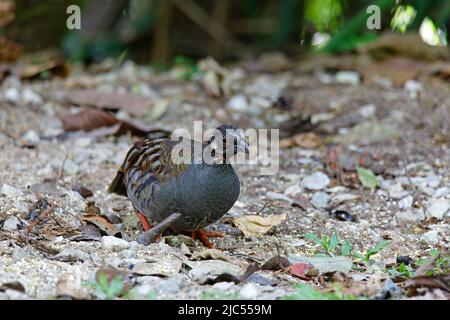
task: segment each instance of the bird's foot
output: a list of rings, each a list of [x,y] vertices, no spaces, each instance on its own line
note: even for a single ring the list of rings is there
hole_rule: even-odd
[[[136,209],[136,214],[138,217],[140,221],[143,226],[145,232],[149,231],[152,227],[147,218],[143,213],[137,210]],[[160,235],[156,238],[156,242],[157,241],[161,240],[161,235]]]
[[[141,212],[137,210],[136,209],[136,214],[140,221],[143,226],[143,227],[145,231],[149,231],[151,229],[151,225],[148,221],[147,217]]]
[[[195,240],[195,239],[199,239],[206,247],[211,248],[215,248],[215,245],[208,239],[211,237],[224,237],[224,233],[223,232],[211,231],[206,231],[202,229],[198,229],[190,234],[191,238]]]

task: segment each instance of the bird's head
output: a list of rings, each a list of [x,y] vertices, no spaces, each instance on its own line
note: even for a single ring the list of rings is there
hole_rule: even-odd
[[[222,125],[215,129],[212,135],[208,141],[208,144],[214,152],[220,150],[224,157],[226,159],[234,155],[239,152],[249,153],[249,146],[245,138],[244,131],[236,126],[230,125]]]

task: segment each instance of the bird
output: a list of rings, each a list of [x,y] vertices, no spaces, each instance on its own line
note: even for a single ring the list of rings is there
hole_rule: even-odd
[[[197,141],[186,139],[175,141],[168,137],[141,140],[135,143],[128,152],[122,164],[108,188],[109,192],[128,197],[132,204],[145,231],[152,229],[149,221],[159,223],[174,213],[180,213],[181,217],[169,227],[173,232],[187,234],[191,236],[194,240],[198,238],[207,248],[215,248],[214,244],[210,242],[209,237],[223,237],[224,233],[202,230],[207,226],[215,222],[228,212],[237,200],[240,193],[240,181],[230,162],[231,157],[240,152],[249,154],[249,146],[245,138],[243,130],[233,125],[224,124],[217,128],[207,141]],[[184,156],[188,161],[177,161],[177,153]]]

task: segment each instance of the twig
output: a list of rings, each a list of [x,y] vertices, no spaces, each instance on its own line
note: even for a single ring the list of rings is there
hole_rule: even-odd
[[[59,180],[63,177],[63,172],[64,166],[68,156],[67,153],[66,153],[63,160],[61,165],[58,171],[58,174],[56,178],[55,179],[54,184],[56,185]]]
[[[28,235],[32,229],[42,222],[44,218],[45,218],[54,210],[55,206],[55,204],[50,204],[50,206],[45,210],[41,213],[40,213],[38,217],[34,220],[26,227],[24,232],[24,236],[28,236]]]
[[[3,232],[5,231],[0,230],[0,236],[4,236],[4,237],[15,241],[19,244],[24,244],[28,243],[35,248],[39,250],[48,254],[54,255],[60,252],[59,251],[59,250],[54,249],[36,241],[37,240],[31,239],[27,239],[30,241],[26,242],[23,238],[17,237],[9,233]]]
[[[136,239],[137,242],[142,245],[148,245],[151,243],[155,242],[159,235],[161,234],[177,221],[177,220],[181,218],[181,214],[179,213],[174,213],[159,223],[150,230],[143,233]]]

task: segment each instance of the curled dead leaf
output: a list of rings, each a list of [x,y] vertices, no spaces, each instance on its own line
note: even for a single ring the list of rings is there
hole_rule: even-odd
[[[300,133],[288,138],[282,139],[280,142],[280,147],[283,148],[288,148],[296,146],[303,148],[309,149],[316,148],[322,145],[323,143],[319,136],[318,136],[313,132],[308,132],[306,133]]]
[[[210,260],[208,259],[218,260],[229,261],[229,258],[224,255],[223,252],[216,249],[207,249],[196,252],[194,252],[191,257],[191,260]]]
[[[285,268],[286,271],[299,278],[305,280],[311,280],[311,278],[306,275],[307,270],[308,268],[308,264],[306,263],[296,263]]]
[[[255,215],[249,215],[238,217],[233,219],[233,223],[242,231],[245,237],[256,236],[260,236],[264,235],[268,232],[274,227],[278,225],[284,221],[288,216],[284,213],[282,214],[274,215],[270,215],[266,217]]]
[[[69,131],[74,131],[81,130],[90,131],[97,128],[104,127],[109,127],[121,122],[111,114],[102,110],[94,109],[87,110],[81,111],[75,114],[64,115],[60,115],[60,119],[62,123],[64,130]]]
[[[93,224],[108,235],[115,236],[121,236],[121,232],[120,231],[116,226],[112,224],[104,217],[99,215],[93,214],[89,214],[82,217],[81,218],[82,221],[87,222]]]
[[[265,262],[261,267],[262,270],[272,270],[276,271],[279,270],[284,269],[290,266],[291,264],[288,259],[279,255],[276,255]]]
[[[110,113],[106,111],[98,109],[87,109],[74,114],[58,115],[65,131],[76,131],[80,130],[89,131],[94,136],[122,135],[128,132],[138,136],[148,137],[152,136],[157,137],[168,136],[170,132],[166,130],[147,127],[130,120],[126,121],[120,120],[115,117]]]
[[[145,116],[148,112],[150,105],[149,98],[144,96],[132,93],[105,92],[92,89],[82,89],[80,90],[72,90],[61,93],[57,98],[64,101],[82,106],[94,106],[98,108],[109,109],[121,109],[125,110],[132,115],[139,117]]]

